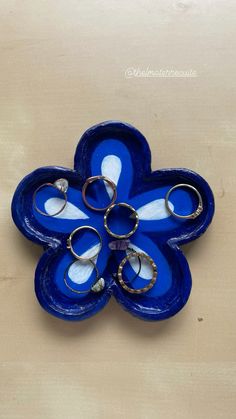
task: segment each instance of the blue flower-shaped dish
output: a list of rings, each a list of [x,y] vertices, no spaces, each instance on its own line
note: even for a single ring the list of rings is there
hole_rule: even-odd
[[[147,141],[139,131],[127,124],[114,121],[109,121],[97,125],[87,130],[82,137],[77,147],[74,162],[74,170],[58,167],[44,167],[36,170],[24,178],[18,186],[14,195],[12,205],[12,216],[17,227],[28,239],[43,246],[45,251],[38,264],[35,276],[35,289],[37,297],[42,307],[50,313],[64,320],[82,320],[95,314],[104,307],[112,295],[130,313],[144,320],[162,320],[172,316],[182,309],[188,299],[191,289],[191,276],[188,264],[179,246],[198,238],[208,227],[212,219],[214,211],[214,200],[212,192],[206,181],[197,174],[187,169],[168,169],[151,172],[151,154]],[[91,210],[84,205],[81,192],[82,186],[88,177],[102,174],[113,180],[117,186],[118,202],[125,202],[133,206],[138,213],[140,222],[137,230],[130,238],[130,246],[135,250],[140,250],[148,254],[155,262],[158,268],[158,276],[155,285],[147,292],[140,295],[131,294],[124,290],[114,277],[120,262],[126,254],[126,250],[112,251],[109,243],[114,240],[105,230],[103,220],[104,213]],[[73,260],[72,254],[66,247],[67,238],[74,229],[85,224],[95,227],[102,237],[103,243],[102,249],[95,262],[101,275],[105,280],[105,288],[99,293],[90,292],[79,295],[69,290],[64,283],[64,273]],[[203,212],[195,219],[178,219],[169,214],[165,206],[165,197],[168,190],[175,185],[184,183],[193,185],[200,193],[203,201]],[[69,181],[68,202],[65,210],[55,217],[46,217],[37,212],[33,205],[33,194],[38,187],[47,182],[51,183],[60,178],[65,178]],[[197,198],[190,189],[179,188],[171,194],[170,204],[176,212],[183,215],[193,212],[197,204]],[[90,288],[94,280],[93,269],[80,267],[76,261],[68,271],[68,280],[75,289],[86,290]],[[48,213],[62,204],[59,196],[49,188],[42,188],[37,195],[37,205]],[[78,250],[87,254],[98,245],[93,236],[88,234],[74,244]],[[131,286],[138,288],[147,284],[148,276],[147,267],[143,266]],[[95,206],[108,199],[109,190],[104,189],[102,194],[94,192],[90,197]],[[119,222],[113,220],[116,229],[124,230],[127,226],[122,218]],[[138,271],[138,266],[134,262],[127,267],[131,274]]]

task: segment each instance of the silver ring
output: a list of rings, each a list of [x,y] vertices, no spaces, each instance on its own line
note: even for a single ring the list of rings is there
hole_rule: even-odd
[[[105,211],[108,207],[114,203],[117,197],[117,191],[115,183],[110,179],[108,177],[101,175],[97,175],[99,176],[93,176],[88,178],[85,182],[82,189],[82,197],[84,202],[87,207],[95,211]],[[86,196],[87,187],[94,182],[98,180],[102,180],[108,184],[111,188],[113,192],[113,197],[112,195],[111,202],[106,207],[100,208],[95,207],[88,203]]]
[[[68,248],[76,259],[81,260],[87,261],[93,259],[100,253],[102,246],[102,238],[100,234],[97,229],[91,226],[81,226],[72,231],[72,232],[67,240],[67,250]],[[96,253],[92,256],[88,257],[84,257],[79,255],[74,251],[72,243],[73,236],[78,232],[85,229],[90,230],[96,233],[99,239],[100,243],[100,247]]]
[[[193,186],[188,184],[178,184],[174,186],[167,192],[167,193],[165,197],[165,204],[168,211],[171,215],[177,218],[186,219],[194,219],[198,217],[201,213],[203,210],[203,203],[201,195],[197,189]],[[198,198],[198,206],[196,210],[193,213],[185,215],[181,215],[176,213],[170,208],[169,203],[169,198],[171,193],[178,188],[188,188],[195,192]]]
[[[104,226],[109,235],[116,238],[120,239],[124,239],[129,237],[134,234],[138,227],[139,223],[139,219],[137,211],[130,205],[126,203],[118,203],[110,206],[107,210],[104,216]],[[111,231],[111,230],[108,226],[108,217],[113,208],[117,206],[124,207],[129,209],[134,215],[135,220],[135,224],[132,230],[129,232],[125,234],[117,234]]]
[[[42,215],[49,217],[53,217],[60,214],[65,208],[67,204],[68,198],[67,199],[68,181],[62,178],[57,180],[53,183],[45,183],[41,185],[34,191],[33,198],[33,206],[37,212],[41,214]],[[53,214],[49,214],[39,209],[36,203],[36,196],[39,191],[40,190],[45,187],[46,186],[52,187],[58,191],[63,195],[64,201],[63,205],[62,205],[61,209]]]
[[[153,287],[156,282],[158,272],[157,271],[157,267],[153,259],[148,255],[142,252],[131,251],[131,252],[127,254],[125,258],[123,259],[119,265],[118,269],[117,278],[119,282],[123,289],[124,289],[128,292],[134,294],[140,294],[144,293],[148,291]],[[144,287],[136,289],[134,288],[129,287],[125,282],[122,275],[123,273],[123,269],[125,265],[132,257],[136,257],[140,259],[141,258],[143,258],[147,260],[151,266],[153,271],[152,277],[148,284]]]
[[[71,265],[75,263],[75,261],[72,261],[68,266],[64,273],[64,282],[67,288],[71,291],[77,294],[86,294],[92,291],[96,293],[102,291],[105,285],[105,283],[104,279],[99,276],[99,272],[97,267],[95,263],[91,260],[87,260],[86,262],[90,262],[93,266],[96,272],[96,278],[93,284],[89,289],[80,291],[75,289],[68,284],[66,277],[71,266]]]

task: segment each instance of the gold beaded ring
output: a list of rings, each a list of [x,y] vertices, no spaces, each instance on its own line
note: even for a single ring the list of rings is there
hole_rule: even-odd
[[[67,249],[69,249],[75,258],[79,260],[87,260],[87,261],[95,258],[100,252],[102,248],[102,238],[100,234],[97,229],[91,226],[81,226],[72,231],[72,232],[67,240]],[[78,255],[75,251],[72,244],[72,240],[75,234],[80,231],[86,229],[92,231],[96,233],[98,237],[100,242],[100,246],[97,252],[93,255],[89,257],[86,257]]]
[[[82,197],[84,202],[87,207],[95,211],[105,211],[108,207],[114,203],[117,197],[117,191],[115,183],[110,179],[108,177],[101,175],[97,175],[99,176],[93,176],[88,178],[85,182],[82,189]],[[106,207],[102,208],[98,208],[91,205],[87,200],[86,195],[87,187],[94,182],[98,180],[102,180],[108,184],[111,188],[113,192],[113,197],[112,195],[111,202]]]
[[[112,205],[107,209],[105,214],[104,217],[104,226],[109,235],[116,238],[120,239],[124,239],[129,237],[134,234],[138,227],[139,223],[139,219],[137,211],[130,205],[126,203],[118,203]],[[129,232],[125,234],[117,234],[111,231],[111,230],[108,226],[108,218],[111,212],[116,206],[120,207],[124,207],[130,209],[134,215],[135,220],[135,224],[132,230]]]
[[[42,215],[49,217],[53,217],[59,215],[65,208],[67,204],[67,199],[68,181],[62,178],[57,180],[53,183],[45,183],[41,185],[34,191],[33,198],[33,205],[36,211]],[[47,213],[39,209],[36,203],[36,196],[39,191],[40,190],[46,186],[51,187],[52,187],[61,193],[64,199],[64,202],[60,210],[52,214]]]
[[[87,260],[87,262],[90,262],[93,266],[96,272],[96,278],[93,284],[89,289],[85,290],[77,290],[70,286],[67,281],[66,277],[71,266],[71,265],[75,263],[75,261],[72,261],[68,266],[64,273],[64,282],[67,288],[71,291],[77,294],[86,294],[92,291],[95,293],[97,293],[103,290],[105,286],[105,282],[104,279],[99,276],[99,272],[97,267],[95,263],[91,260]]]
[[[134,251],[135,252],[130,252],[121,262],[119,265],[117,278],[119,282],[123,289],[130,293],[135,294],[141,294],[146,292],[150,290],[154,285],[156,281],[157,277],[157,267],[153,259],[148,255],[142,252],[138,252]],[[132,257],[143,258],[147,260],[150,264],[153,270],[153,274],[151,279],[148,285],[144,287],[136,289],[129,287],[125,282],[122,276],[124,266]]]
[[[203,203],[201,195],[197,189],[193,186],[188,184],[178,184],[174,186],[167,192],[165,199],[165,204],[168,211],[171,215],[177,218],[186,219],[194,219],[198,217],[201,213],[203,210]],[[198,198],[198,206],[197,208],[193,213],[185,215],[181,215],[176,213],[170,208],[169,201],[170,194],[175,190],[179,188],[186,188],[190,189],[195,192]]]

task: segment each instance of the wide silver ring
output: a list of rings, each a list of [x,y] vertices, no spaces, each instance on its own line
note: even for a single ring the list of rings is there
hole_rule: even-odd
[[[118,203],[110,206],[109,207],[106,211],[105,215],[104,216],[104,226],[106,230],[109,235],[118,239],[123,239],[128,238],[132,235],[134,234],[138,227],[139,223],[139,219],[137,211],[130,205],[126,203]],[[109,227],[108,224],[108,218],[111,212],[116,206],[120,207],[124,207],[127,208],[134,214],[135,224],[132,230],[129,232],[125,234],[117,234],[113,232],[112,231]]]
[[[124,289],[128,292],[132,294],[140,294],[144,293],[148,291],[153,287],[156,282],[158,272],[157,271],[157,267],[153,259],[148,255],[142,252],[131,251],[131,252],[126,255],[119,265],[118,270],[117,277],[118,281],[122,287]],[[144,258],[149,263],[152,268],[153,272],[152,277],[147,285],[141,288],[136,289],[129,286],[127,284],[124,280],[122,274],[123,274],[123,270],[125,265],[132,257],[137,257],[140,261],[140,258]]]
[[[91,226],[81,226],[72,231],[72,232],[67,240],[67,249],[69,249],[75,258],[79,260],[83,260],[85,261],[94,259],[100,252],[102,247],[102,238],[100,234],[97,229]],[[100,242],[100,246],[97,252],[92,256],[88,257],[84,257],[77,254],[73,248],[72,241],[73,238],[76,233],[82,230],[86,230],[84,229],[92,231],[96,233],[98,237]]]
[[[177,218],[186,219],[194,219],[198,217],[201,213],[203,210],[203,204],[202,197],[198,190],[193,186],[188,184],[178,184],[174,186],[167,192],[167,193],[165,197],[165,204],[168,211],[171,215]],[[185,215],[181,215],[173,211],[170,207],[169,202],[169,198],[172,192],[179,188],[186,188],[190,189],[195,192],[198,198],[198,206],[196,210],[193,213]]]

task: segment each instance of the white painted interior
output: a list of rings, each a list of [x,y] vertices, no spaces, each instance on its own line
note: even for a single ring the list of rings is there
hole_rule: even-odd
[[[156,199],[141,207],[137,210],[138,215],[140,220],[159,220],[164,219],[170,216],[170,214],[167,210],[165,204],[165,199]],[[173,209],[174,211],[174,205],[170,202],[169,201],[169,205],[172,211]]]
[[[141,262],[141,270],[139,274],[140,277],[145,280],[149,280],[151,279],[153,274],[153,270],[149,263],[144,259],[142,257]],[[135,273],[138,273],[139,269],[139,262],[137,257],[131,259],[126,263],[130,263]],[[130,247],[135,250],[135,251],[140,252],[147,254],[143,249],[141,249],[133,244],[134,243],[130,243]],[[128,250],[127,249],[126,254],[130,253],[130,250]]]
[[[76,283],[77,284],[82,284],[88,281],[88,280],[91,275],[94,268],[92,264],[88,261],[84,261],[76,260],[70,267],[68,271],[68,275],[72,282]],[[86,257],[90,257],[94,255],[98,250],[100,246],[100,244],[99,243],[89,249],[80,256]],[[93,259],[94,263],[98,262],[97,261],[97,257]]]
[[[73,220],[80,219],[88,219],[89,217],[82,211],[70,202],[67,202],[67,204],[63,211],[54,218],[67,219],[75,219]],[[44,203],[45,210],[49,215],[55,213],[60,210],[63,206],[64,202],[64,199],[58,198],[50,198]]]
[[[108,155],[102,160],[101,171],[102,175],[107,177],[110,179],[117,185],[120,175],[122,168],[122,164],[120,158],[115,155]],[[112,197],[113,193],[112,188],[105,182],[104,182],[108,193],[110,198]]]

